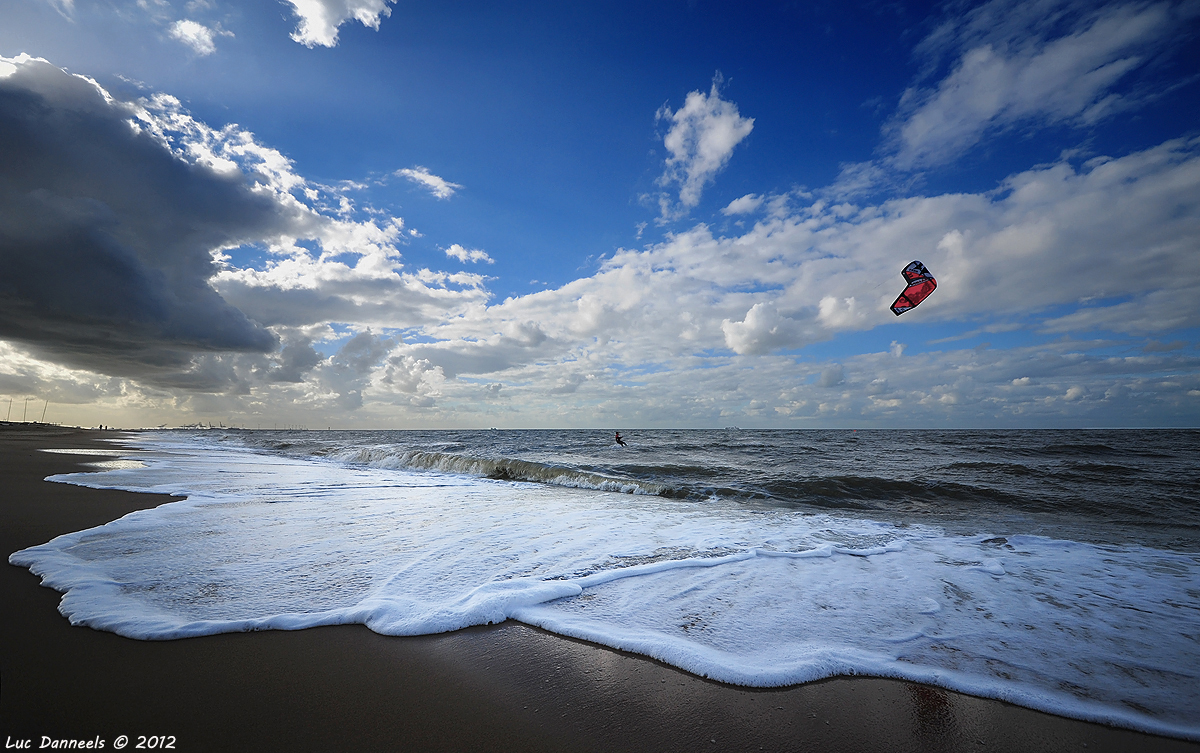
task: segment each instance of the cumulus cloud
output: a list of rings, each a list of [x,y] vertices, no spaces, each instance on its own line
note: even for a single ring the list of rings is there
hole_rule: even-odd
[[[6,133],[0,144],[0,265],[5,273],[0,280],[0,336],[22,340],[92,365],[112,367],[114,359],[152,367],[186,361],[192,351],[266,351],[275,348],[275,336],[223,301],[207,283],[216,270],[211,250],[285,230],[299,221],[298,212],[258,191],[246,177],[178,159],[143,122],[144,108],[114,101],[90,80],[70,75],[42,60],[20,58],[8,61],[12,72],[0,79],[0,120]]]
[[[216,49],[214,38],[217,35],[233,37],[233,33],[219,29],[211,29],[197,22],[190,20],[178,20],[168,28],[168,34],[172,37],[192,48],[198,55],[205,56],[214,53]]]
[[[735,352],[742,355],[757,355],[781,348],[794,347],[804,344],[800,326],[795,320],[782,316],[776,308],[774,302],[755,303],[746,313],[745,317],[740,323],[725,319],[720,323],[726,345]]]
[[[375,334],[368,330],[356,334],[346,340],[340,349],[316,375],[318,388],[332,393],[334,407],[343,410],[357,410],[363,406],[363,391],[369,388],[373,380],[373,374],[395,343],[388,337]]]
[[[373,334],[369,330],[357,334],[348,339],[339,351],[331,360],[332,365],[341,372],[353,373],[361,376],[369,374],[372,370],[387,354],[393,343],[388,337]]]
[[[443,370],[426,359],[416,358],[410,355],[397,355],[389,358],[380,381],[390,389],[405,395],[420,394],[427,399],[436,397],[440,386],[446,380]]]
[[[698,204],[704,188],[727,164],[735,147],[751,133],[755,119],[742,117],[734,103],[721,98],[719,88],[722,80],[718,74],[708,95],[697,90],[688,94],[682,107],[673,112],[666,104],[656,114],[657,119],[671,124],[663,142],[669,153],[663,175],[659,179],[659,185],[679,184],[678,205],[665,196],[660,200],[663,220],[676,219]]]
[[[261,393],[277,413],[305,410],[394,424],[397,414],[432,425],[497,421],[478,412],[503,407],[547,425],[601,422],[616,415],[667,425],[755,420],[814,424],[940,416],[965,423],[1122,410],[1133,416],[1164,416],[1200,384],[1185,378],[1179,391],[1154,374],[1196,373],[1194,356],[1182,348],[1112,361],[1104,341],[1091,345],[1069,340],[1027,351],[951,351],[933,354],[895,343],[881,352],[821,364],[778,353],[884,324],[907,327],[935,321],[978,321],[980,332],[1029,327],[1068,337],[1091,331],[1155,335],[1200,326],[1200,258],[1190,252],[1200,245],[1200,139],[1177,139],[1122,157],[1075,164],[1066,160],[1013,174],[996,191],[898,198],[876,204],[832,203],[797,192],[771,201],[771,210],[749,230],[726,237],[701,224],[641,250],[619,249],[591,275],[539,293],[492,302],[480,275],[403,269],[397,249],[405,229],[398,218],[361,221],[318,215],[300,201],[313,188],[291,172],[288,162],[239,131],[206,129],[167,100],[135,106],[108,101],[92,83],[58,72],[40,101],[87,110],[85,135],[38,129],[52,144],[143,143],[143,151],[109,161],[124,171],[146,162],[177,178],[202,207],[136,209],[142,185],[174,185],[106,177],[99,189],[42,223],[29,207],[66,190],[21,188],[22,172],[5,173],[7,218],[5,233],[54,238],[54,228],[84,227],[84,236],[131,249],[103,258],[121,296],[100,302],[64,282],[40,289],[29,258],[13,251],[5,259],[20,281],[5,291],[4,336],[33,362],[48,353],[75,371],[52,382],[48,368],[11,374],[13,385],[77,384],[79,392],[139,394],[154,402],[138,383],[171,390],[172,405],[209,406],[187,396],[222,384],[230,407]],[[207,310],[186,324],[209,329],[207,342],[177,333],[170,315],[124,313],[175,311],[154,301],[176,290],[201,290],[203,303],[239,322],[243,349]],[[921,258],[940,278],[936,295],[900,321],[886,310],[903,283],[897,271],[912,258]],[[143,249],[141,214],[150,211],[186,229],[196,223],[215,238],[176,249],[170,244]],[[266,263],[250,269],[212,252],[249,238],[271,252]],[[320,355],[317,341],[336,341],[329,322],[351,323],[354,335],[329,359]],[[110,345],[139,327],[149,331],[134,349]],[[91,374],[121,374],[141,381],[105,386]],[[90,335],[69,339],[71,306]],[[88,162],[69,150],[63,163]],[[38,154],[25,146],[10,159]],[[115,214],[124,230],[103,222]]]
[[[339,27],[348,20],[356,20],[371,29],[378,30],[382,18],[391,15],[390,3],[394,0],[288,0],[299,19],[299,25],[292,35],[292,39],[311,48],[316,46],[333,47],[337,45]]]
[[[294,174],[288,161],[234,126],[216,130],[197,122],[168,97],[121,104],[87,80],[58,72],[36,85],[14,74],[33,75],[26,61],[0,63],[3,127],[23,138],[0,152],[15,168],[0,174],[0,249],[6,249],[0,297],[0,385],[9,390],[55,389],[104,406],[143,404],[149,419],[176,410],[225,410],[242,415],[353,415],[364,425],[499,425],[498,416],[540,426],[623,423],[646,425],[829,425],[930,423],[946,426],[1135,423],[1170,425],[1200,410],[1200,362],[1187,336],[1200,321],[1200,138],[1177,138],[1128,154],[1082,162],[1071,156],[1012,174],[989,192],[902,196],[874,202],[830,201],[828,192],[748,195],[727,205],[726,216],[762,211],[753,227],[724,235],[702,223],[640,249],[617,249],[591,274],[557,288],[494,302],[480,274],[405,268],[400,255],[405,225],[397,218],[322,214],[320,189]],[[677,212],[691,180],[695,199],[751,125],[731,108],[722,158],[703,160],[698,145],[676,162]],[[1040,332],[1044,343],[1025,347],[948,349],[953,339],[925,340],[933,323],[970,329],[964,337],[1025,329]],[[899,320],[886,309],[904,284],[897,272],[917,257],[940,279],[934,297]],[[879,351],[825,359],[788,351],[883,326],[895,328],[877,339]],[[59,284],[33,253],[40,242],[59,266],[77,266],[121,295],[101,301],[70,274]],[[235,246],[248,242],[266,251],[266,262],[239,266]],[[730,113],[715,88],[694,109]],[[474,251],[455,244],[446,255],[468,263]],[[1091,30],[1100,22],[1063,27],[1065,15],[1045,28]],[[981,38],[958,28],[955,40]],[[78,120],[79,133],[57,122]],[[931,103],[942,84],[927,85]]]
[[[1200,326],[1200,258],[1187,251],[1200,243],[1200,140],[1173,140],[1142,152],[1076,167],[1064,161],[1013,175],[995,192],[903,198],[866,206],[831,205],[819,200],[781,216],[766,219],[738,236],[716,236],[703,224],[644,250],[618,250],[596,274],[554,289],[465,311],[423,331],[436,342],[399,346],[398,350],[443,367],[446,377],[483,375],[512,384],[542,385],[540,394],[568,394],[563,368],[597,375],[588,384],[589,401],[605,394],[617,404],[630,404],[613,383],[635,378],[647,395],[690,390],[708,394],[754,392],[749,386],[735,388],[742,358],[787,384],[802,380],[806,368],[774,353],[837,337],[839,333],[896,324],[907,327],[933,321],[980,321],[997,331],[1018,328],[1137,333],[1155,325],[1164,331]],[[939,276],[939,291],[921,307],[898,320],[886,309],[903,285],[898,271],[913,258],[921,258]],[[888,398],[877,393],[881,385],[898,385],[891,371],[917,369],[929,359],[897,340],[874,358],[873,397],[869,403],[845,403],[856,411],[883,409]],[[774,392],[764,375],[755,398],[782,416],[832,417],[817,408],[834,405],[826,392],[803,398]],[[940,391],[926,389],[916,404],[966,410],[984,391],[966,384],[959,373]],[[1012,380],[1035,375],[1033,364],[1022,362],[1005,378],[968,370],[993,390],[1013,388]],[[1075,328],[1061,322],[1064,308],[1092,316]],[[814,365],[813,384],[842,385]],[[858,366],[844,361],[842,379],[853,388]],[[689,417],[700,407],[671,403]],[[506,387],[510,400],[535,398]],[[962,351],[967,362],[977,363],[976,351]]]
[[[444,251],[448,257],[453,258],[465,263],[468,262],[476,263],[482,261],[491,264],[495,262],[485,251],[477,249],[467,249],[459,244],[453,244]]]
[[[192,118],[173,97],[157,95],[135,102],[120,102],[90,79],[67,73],[45,61],[23,56],[0,60],[0,164],[0,323],[0,336],[71,367],[127,376],[170,388],[246,391],[258,373],[267,381],[296,382],[313,366],[309,342],[290,341],[278,357],[279,329],[327,325],[330,321],[396,327],[432,322],[485,295],[477,275],[403,270],[397,249],[404,223],[396,217],[355,221],[322,215],[304,202],[320,200],[320,191],[292,172],[289,160],[233,125],[216,130]],[[268,262],[253,269],[237,267],[225,252],[253,243],[270,251]]]
[[[748,194],[732,201],[725,207],[721,210],[722,214],[728,216],[752,213],[758,209],[764,201],[764,197],[754,194]]]
[[[396,175],[407,179],[427,189],[438,199],[448,199],[463,186],[448,181],[430,172],[427,168],[420,166],[396,170]]]
[[[823,369],[817,381],[817,385],[824,388],[829,388],[844,384],[846,380],[844,369],[841,364],[833,364]]]
[[[301,338],[287,343],[282,349],[276,362],[276,366],[268,372],[267,377],[270,381],[297,383],[302,382],[306,374],[323,361],[322,355],[313,348],[311,338]]]
[[[453,274],[428,270],[405,271],[396,245],[402,238],[402,223],[398,220],[380,223],[373,220],[358,222],[327,219],[311,235],[319,236],[323,253],[317,254],[290,238],[278,238],[268,246],[273,256],[261,269],[228,266],[213,276],[211,284],[231,304],[265,326],[298,327],[334,322],[384,328],[408,327],[437,321],[463,306],[487,299],[482,276],[464,272]]]

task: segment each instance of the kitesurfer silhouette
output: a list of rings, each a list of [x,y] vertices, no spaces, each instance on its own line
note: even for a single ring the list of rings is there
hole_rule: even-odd
[[[615,434],[615,442],[621,446],[627,446],[623,440],[618,430]]]

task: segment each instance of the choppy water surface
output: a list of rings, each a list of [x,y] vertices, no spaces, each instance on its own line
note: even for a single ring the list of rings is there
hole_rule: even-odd
[[[65,594],[61,608],[74,622],[139,638],[161,639],[226,631],[360,622],[384,634],[421,634],[510,619],[651,656],[717,680],[772,687],[853,672],[907,678],[1082,718],[1200,740],[1200,431],[746,431],[628,431],[624,449],[600,431],[285,432],[152,432],[138,437],[138,466],[56,478],[75,484],[187,494],[188,498],[12,555]]]
[[[698,502],[725,500],[750,509],[830,510],[899,522],[923,522],[969,530],[981,527],[1053,535],[1067,532],[1087,540],[1141,543],[1200,552],[1200,432],[1127,430],[955,431],[637,431],[625,449],[612,443],[609,431],[498,431],[407,432],[243,432],[228,440],[292,457],[326,457],[372,467],[464,473],[484,477],[656,495]]]

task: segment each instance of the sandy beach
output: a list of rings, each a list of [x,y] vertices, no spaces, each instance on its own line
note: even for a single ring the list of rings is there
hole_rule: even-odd
[[[297,750],[840,751],[923,751],[1200,750],[1200,745],[1082,722],[908,682],[875,678],[839,678],[783,689],[753,690],[709,682],[649,659],[561,637],[515,623],[415,638],[384,637],[359,626],[219,635],[175,641],[142,642],[71,625],[55,609],[60,596],[23,568],[6,564],[3,575],[3,652],[0,733],[12,748],[27,739],[34,750],[48,740],[103,740],[111,751],[118,736],[168,736],[181,751]],[[169,502],[171,498],[43,482],[47,475],[81,470],[99,457],[45,453],[44,448],[106,448],[112,432],[9,425],[0,428],[0,472],[3,476],[3,551],[6,555],[63,534],[103,524],[132,511]]]

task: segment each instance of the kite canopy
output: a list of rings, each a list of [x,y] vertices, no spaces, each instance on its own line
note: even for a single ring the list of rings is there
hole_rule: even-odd
[[[937,282],[927,268],[919,261],[913,261],[902,270],[901,274],[909,284],[891,306],[891,310],[898,316],[905,312],[914,308],[929,296],[937,288]]]

